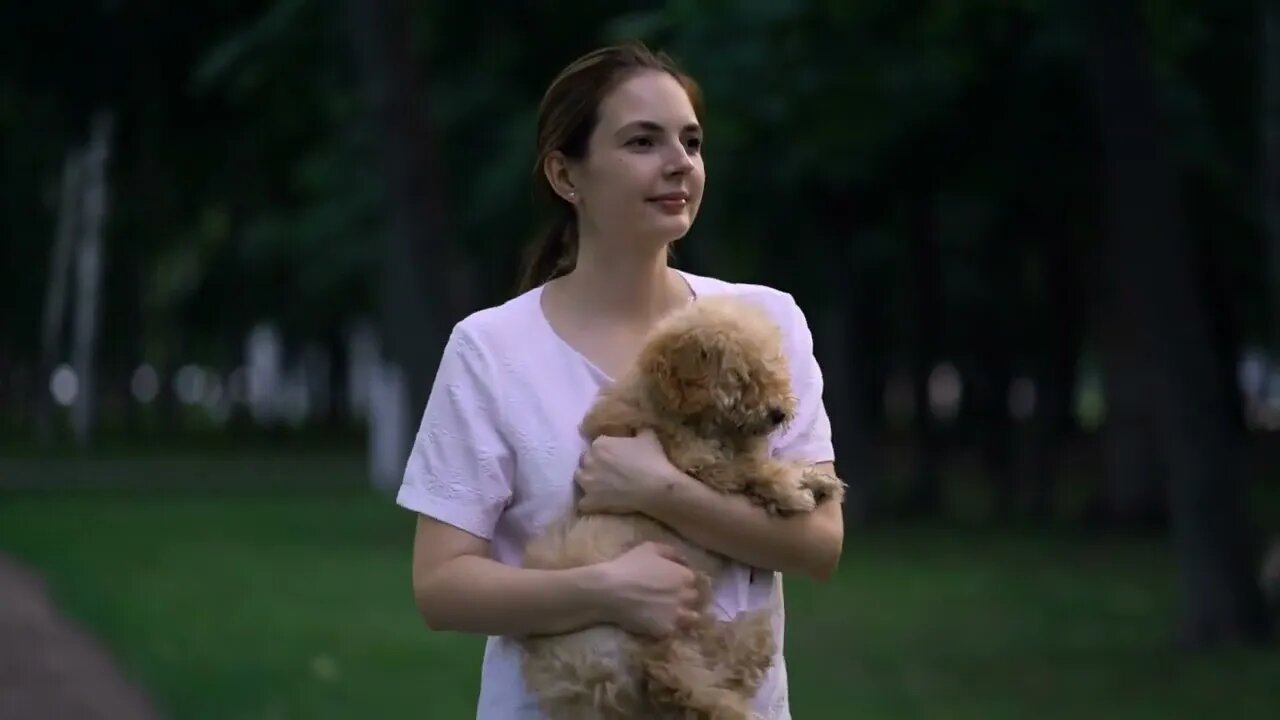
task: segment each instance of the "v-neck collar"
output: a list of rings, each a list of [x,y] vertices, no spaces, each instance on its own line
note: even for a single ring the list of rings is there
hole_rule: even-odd
[[[543,329],[560,347],[573,356],[591,372],[599,377],[605,384],[613,384],[617,380],[601,368],[592,360],[567,341],[552,325],[546,315],[542,305],[542,295],[545,284],[537,287],[532,293],[530,298],[539,324]],[[673,268],[684,280],[692,295],[690,302],[694,302],[704,294],[697,277],[677,268]]]

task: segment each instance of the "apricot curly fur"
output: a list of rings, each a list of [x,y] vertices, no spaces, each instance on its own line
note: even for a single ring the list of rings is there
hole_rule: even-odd
[[[674,466],[720,492],[745,496],[772,514],[810,512],[822,502],[843,502],[845,484],[832,475],[770,457],[769,437],[793,418],[796,408],[781,331],[761,309],[743,299],[725,295],[699,299],[665,319],[649,336],[630,372],[601,394],[580,425],[584,438],[632,435],[642,429],[653,429]],[[751,702],[769,670],[777,648],[769,609],[742,614],[726,622],[709,611],[710,587],[729,561],[689,542],[664,525],[642,515],[581,515],[572,509],[529,542],[523,555],[526,568],[563,569],[610,560],[646,541],[668,544],[682,551],[704,590],[696,621],[663,638],[636,636],[609,624],[560,635],[522,638],[525,685],[553,720],[608,720],[639,717],[708,720],[751,720]]]

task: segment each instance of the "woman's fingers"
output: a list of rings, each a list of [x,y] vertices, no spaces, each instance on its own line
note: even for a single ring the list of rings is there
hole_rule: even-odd
[[[698,614],[690,610],[683,610],[677,618],[677,627],[684,629],[690,629],[697,625],[698,621]]]
[[[683,565],[687,566],[687,560],[679,550],[667,544],[654,542],[650,543],[655,553],[661,557]]]

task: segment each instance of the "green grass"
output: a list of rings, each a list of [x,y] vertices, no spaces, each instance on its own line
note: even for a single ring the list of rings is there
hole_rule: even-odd
[[[0,461],[0,477],[75,479],[79,490],[0,493],[0,547],[39,568],[68,612],[99,634],[173,718],[473,718],[482,643],[479,638],[429,633],[417,618],[409,594],[411,517],[359,485],[360,458],[263,456],[231,460],[178,458]],[[849,533],[840,576],[828,585],[789,580],[787,592],[789,666],[795,718],[1122,718],[1201,718],[1226,710],[1232,718],[1272,718],[1280,708],[1280,652],[1185,654],[1172,647],[1176,587],[1171,558],[1162,542],[1091,539],[1065,535],[911,527]],[[91,478],[149,479],[152,489],[106,490]],[[217,479],[223,473],[237,490],[214,492],[190,478]],[[314,480],[320,491],[278,490]]]

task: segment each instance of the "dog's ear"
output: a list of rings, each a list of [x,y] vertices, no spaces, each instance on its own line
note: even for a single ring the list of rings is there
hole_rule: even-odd
[[[713,350],[696,331],[673,333],[657,338],[645,350],[640,360],[642,372],[649,377],[662,402],[670,410],[679,414],[695,414],[710,408],[715,400],[712,395],[716,374],[717,358]]]

